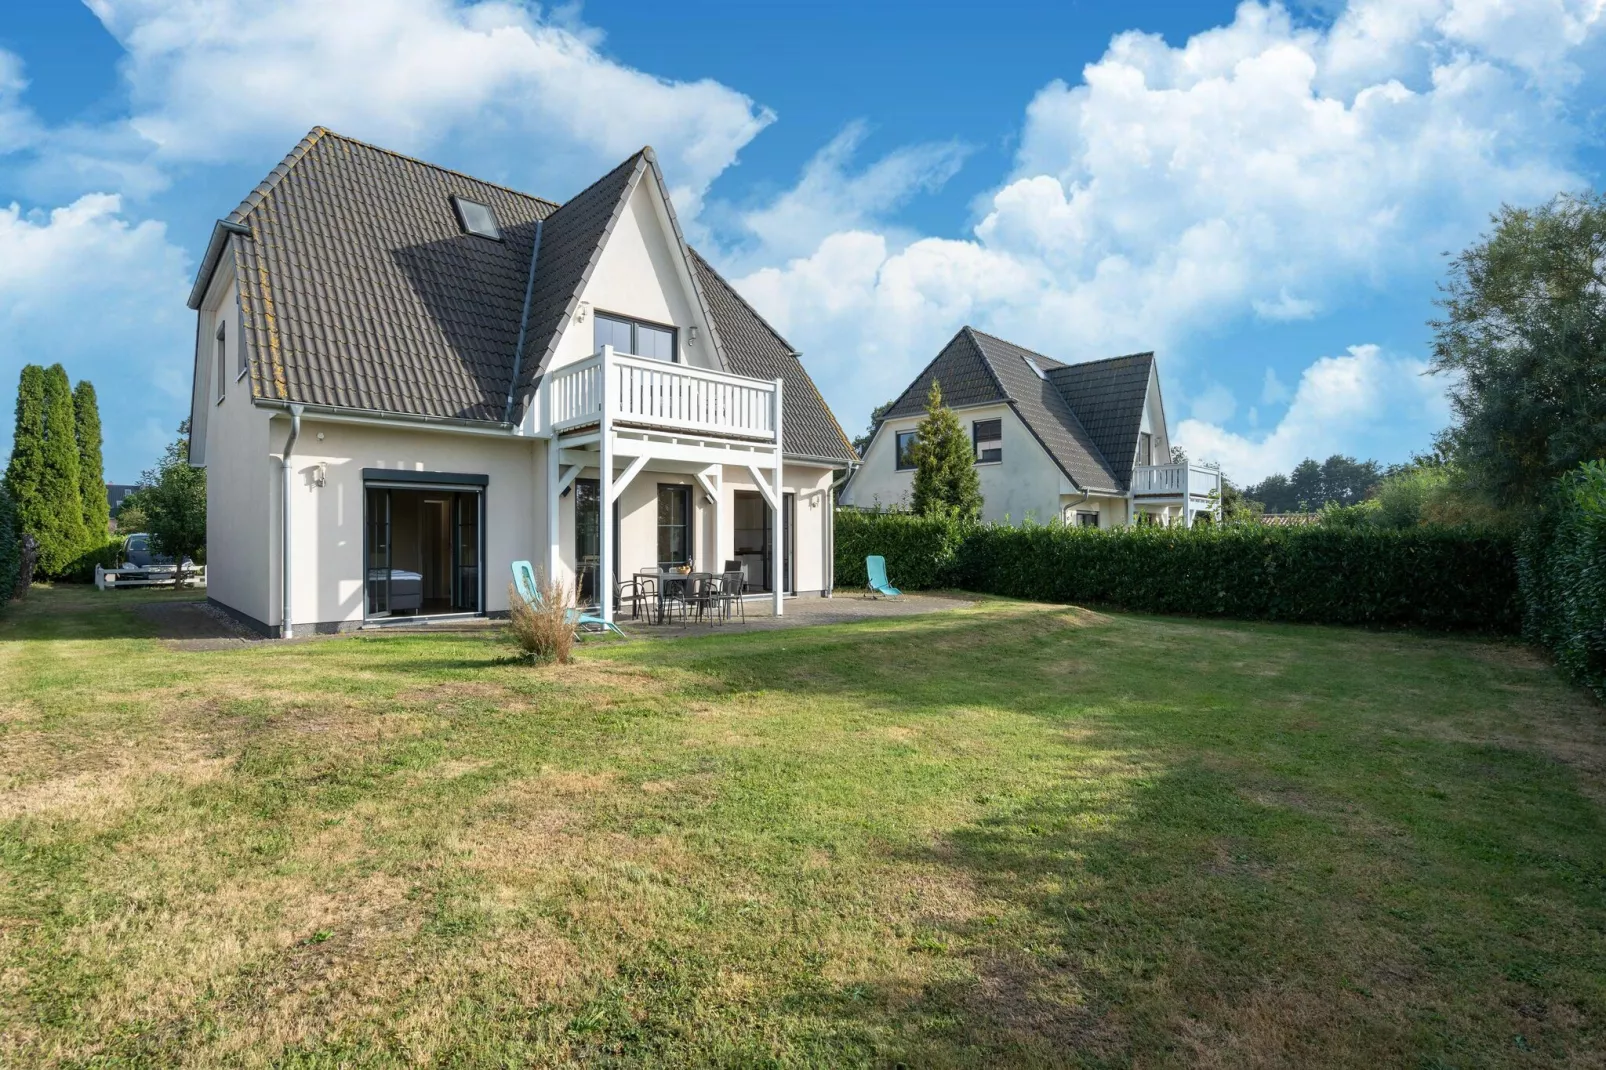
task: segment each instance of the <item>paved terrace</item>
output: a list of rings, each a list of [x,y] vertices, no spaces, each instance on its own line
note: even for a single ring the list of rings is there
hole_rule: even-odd
[[[774,617],[770,598],[748,600],[745,625],[740,618],[718,625],[692,620],[659,625],[629,618],[628,607],[617,623],[631,638],[663,638],[716,631],[771,630],[853,622],[859,620],[900,617],[951,610],[967,605],[965,597],[907,594],[897,599],[869,599],[850,591],[828,599],[812,596],[786,599],[783,617]],[[199,600],[141,604],[134,609],[171,648],[182,650],[220,650],[269,640],[250,632],[219,611]],[[428,631],[475,630],[501,626],[503,621],[479,619],[410,627],[402,624],[386,626],[384,632],[413,633]],[[333,635],[294,639],[289,642],[322,641],[341,637]],[[117,597],[117,592],[108,592],[109,600]],[[366,631],[341,634],[374,634]]]

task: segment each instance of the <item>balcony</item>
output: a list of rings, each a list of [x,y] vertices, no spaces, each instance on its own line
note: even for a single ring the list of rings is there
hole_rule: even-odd
[[[1219,502],[1221,490],[1221,473],[1217,470],[1184,461],[1158,465],[1139,465],[1134,467],[1130,487],[1133,498],[1193,500],[1207,499],[1214,495]]]
[[[542,388],[547,400],[548,428],[557,434],[597,425],[687,433],[775,444],[780,426],[781,394],[778,383],[616,353],[607,346],[600,353],[550,372]]]

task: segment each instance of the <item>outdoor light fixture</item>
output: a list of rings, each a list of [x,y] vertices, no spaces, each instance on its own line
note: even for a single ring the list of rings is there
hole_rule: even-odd
[[[315,486],[321,488],[326,485],[327,473],[327,465],[324,463],[319,463],[314,470],[314,475],[313,482]]]
[[[688,346],[695,346],[697,342],[699,331],[698,326],[694,325],[689,328],[688,337]]]

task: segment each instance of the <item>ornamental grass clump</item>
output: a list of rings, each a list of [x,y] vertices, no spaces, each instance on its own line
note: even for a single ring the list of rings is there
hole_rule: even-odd
[[[538,601],[531,603],[525,599],[515,584],[509,584],[509,604],[510,630],[518,647],[535,662],[566,664],[570,661],[574,639],[574,626],[568,615],[573,600],[570,588],[561,582],[553,583],[543,576],[538,582]]]

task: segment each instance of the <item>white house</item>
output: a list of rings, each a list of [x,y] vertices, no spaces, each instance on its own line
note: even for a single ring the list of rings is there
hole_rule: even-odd
[[[910,453],[933,380],[939,382],[944,400],[971,432],[986,520],[1111,526],[1150,521],[1189,525],[1202,516],[1219,517],[1220,472],[1185,461],[1172,462],[1157,366],[1151,352],[1069,365],[968,327],[963,327],[894,403],[875,429],[861,464],[843,489],[842,503],[863,508],[898,508],[909,504],[914,466]]]
[[[613,615],[613,580],[642,568],[683,563],[712,571],[739,560],[748,586],[782,610],[782,596],[829,593],[832,583],[832,474],[857,458],[794,351],[683,239],[653,153],[646,148],[561,206],[317,128],[214,231],[189,301],[197,316],[190,461],[208,468],[208,593],[217,605],[264,632],[302,634],[425,618],[506,611],[511,561],[529,559]]]

